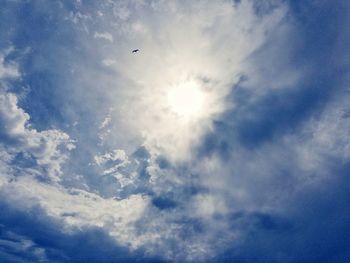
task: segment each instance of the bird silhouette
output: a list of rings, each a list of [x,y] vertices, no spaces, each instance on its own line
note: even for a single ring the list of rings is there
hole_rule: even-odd
[[[132,54],[133,53],[139,52],[139,49],[136,49],[132,50]]]

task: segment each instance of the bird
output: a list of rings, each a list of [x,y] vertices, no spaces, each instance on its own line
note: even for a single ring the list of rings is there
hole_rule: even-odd
[[[136,49],[132,50],[132,54],[133,53],[139,52],[139,49]]]

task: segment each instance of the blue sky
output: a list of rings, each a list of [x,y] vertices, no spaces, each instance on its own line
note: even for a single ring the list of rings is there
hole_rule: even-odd
[[[159,1],[132,0],[128,1],[52,0],[2,0],[0,4],[0,209],[0,262],[144,262],[331,263],[349,262],[350,258],[350,204],[349,172],[350,164],[350,74],[350,2],[338,0],[285,1],[281,0]]]

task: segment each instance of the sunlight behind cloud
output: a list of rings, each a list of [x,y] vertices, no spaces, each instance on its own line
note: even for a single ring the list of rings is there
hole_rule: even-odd
[[[332,3],[303,4],[298,1],[268,0],[211,0],[189,1],[180,0],[24,1],[4,0],[1,5],[0,20],[4,26],[0,32],[0,108],[0,262],[7,262],[185,262],[234,262],[239,261],[300,262],[300,249],[304,260],[323,263],[322,259],[347,262],[349,242],[334,240],[350,229],[350,225],[344,225],[349,210],[347,205],[349,182],[345,181],[350,155],[350,113],[345,64],[348,48],[341,47],[349,38],[344,34],[348,19],[340,18],[343,7]],[[306,203],[311,213],[304,213]],[[318,240],[322,240],[321,252]]]
[[[196,82],[192,80],[185,82],[178,85],[170,88],[167,94],[167,102],[169,105],[171,111],[181,118],[188,120],[194,118],[199,117],[204,114],[205,108],[205,95]]]
[[[117,134],[121,130],[128,130],[128,136],[136,138],[152,153],[166,155],[171,161],[182,161],[191,159],[192,153],[200,143],[206,133],[210,132],[214,119],[233,106],[226,103],[226,98],[247,68],[243,61],[264,43],[267,36],[266,30],[277,26],[284,14],[284,8],[278,8],[268,16],[257,17],[250,1],[244,2],[237,6],[225,1],[215,2],[206,1],[195,4],[189,4],[185,13],[180,2],[158,2],[150,9],[142,9],[142,15],[126,21],[117,21],[118,31],[124,41],[112,44],[110,49],[104,48],[104,59],[110,59],[117,62],[108,66],[116,73],[109,83],[118,83],[118,86],[108,91],[111,100],[111,106],[114,110],[112,123],[119,123],[112,134]],[[136,54],[130,54],[130,47],[136,47],[141,51]],[[151,17],[161,23],[153,23],[145,17]],[[116,140],[120,137],[116,136],[110,140]],[[119,28],[128,28],[123,32]]]

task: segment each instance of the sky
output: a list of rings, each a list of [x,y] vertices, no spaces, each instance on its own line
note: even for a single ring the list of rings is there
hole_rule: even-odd
[[[87,262],[124,263],[133,262],[164,263],[168,262],[249,263],[350,263],[350,2],[345,0],[201,0],[197,1],[129,0],[0,0],[0,262],[9,262]]]

